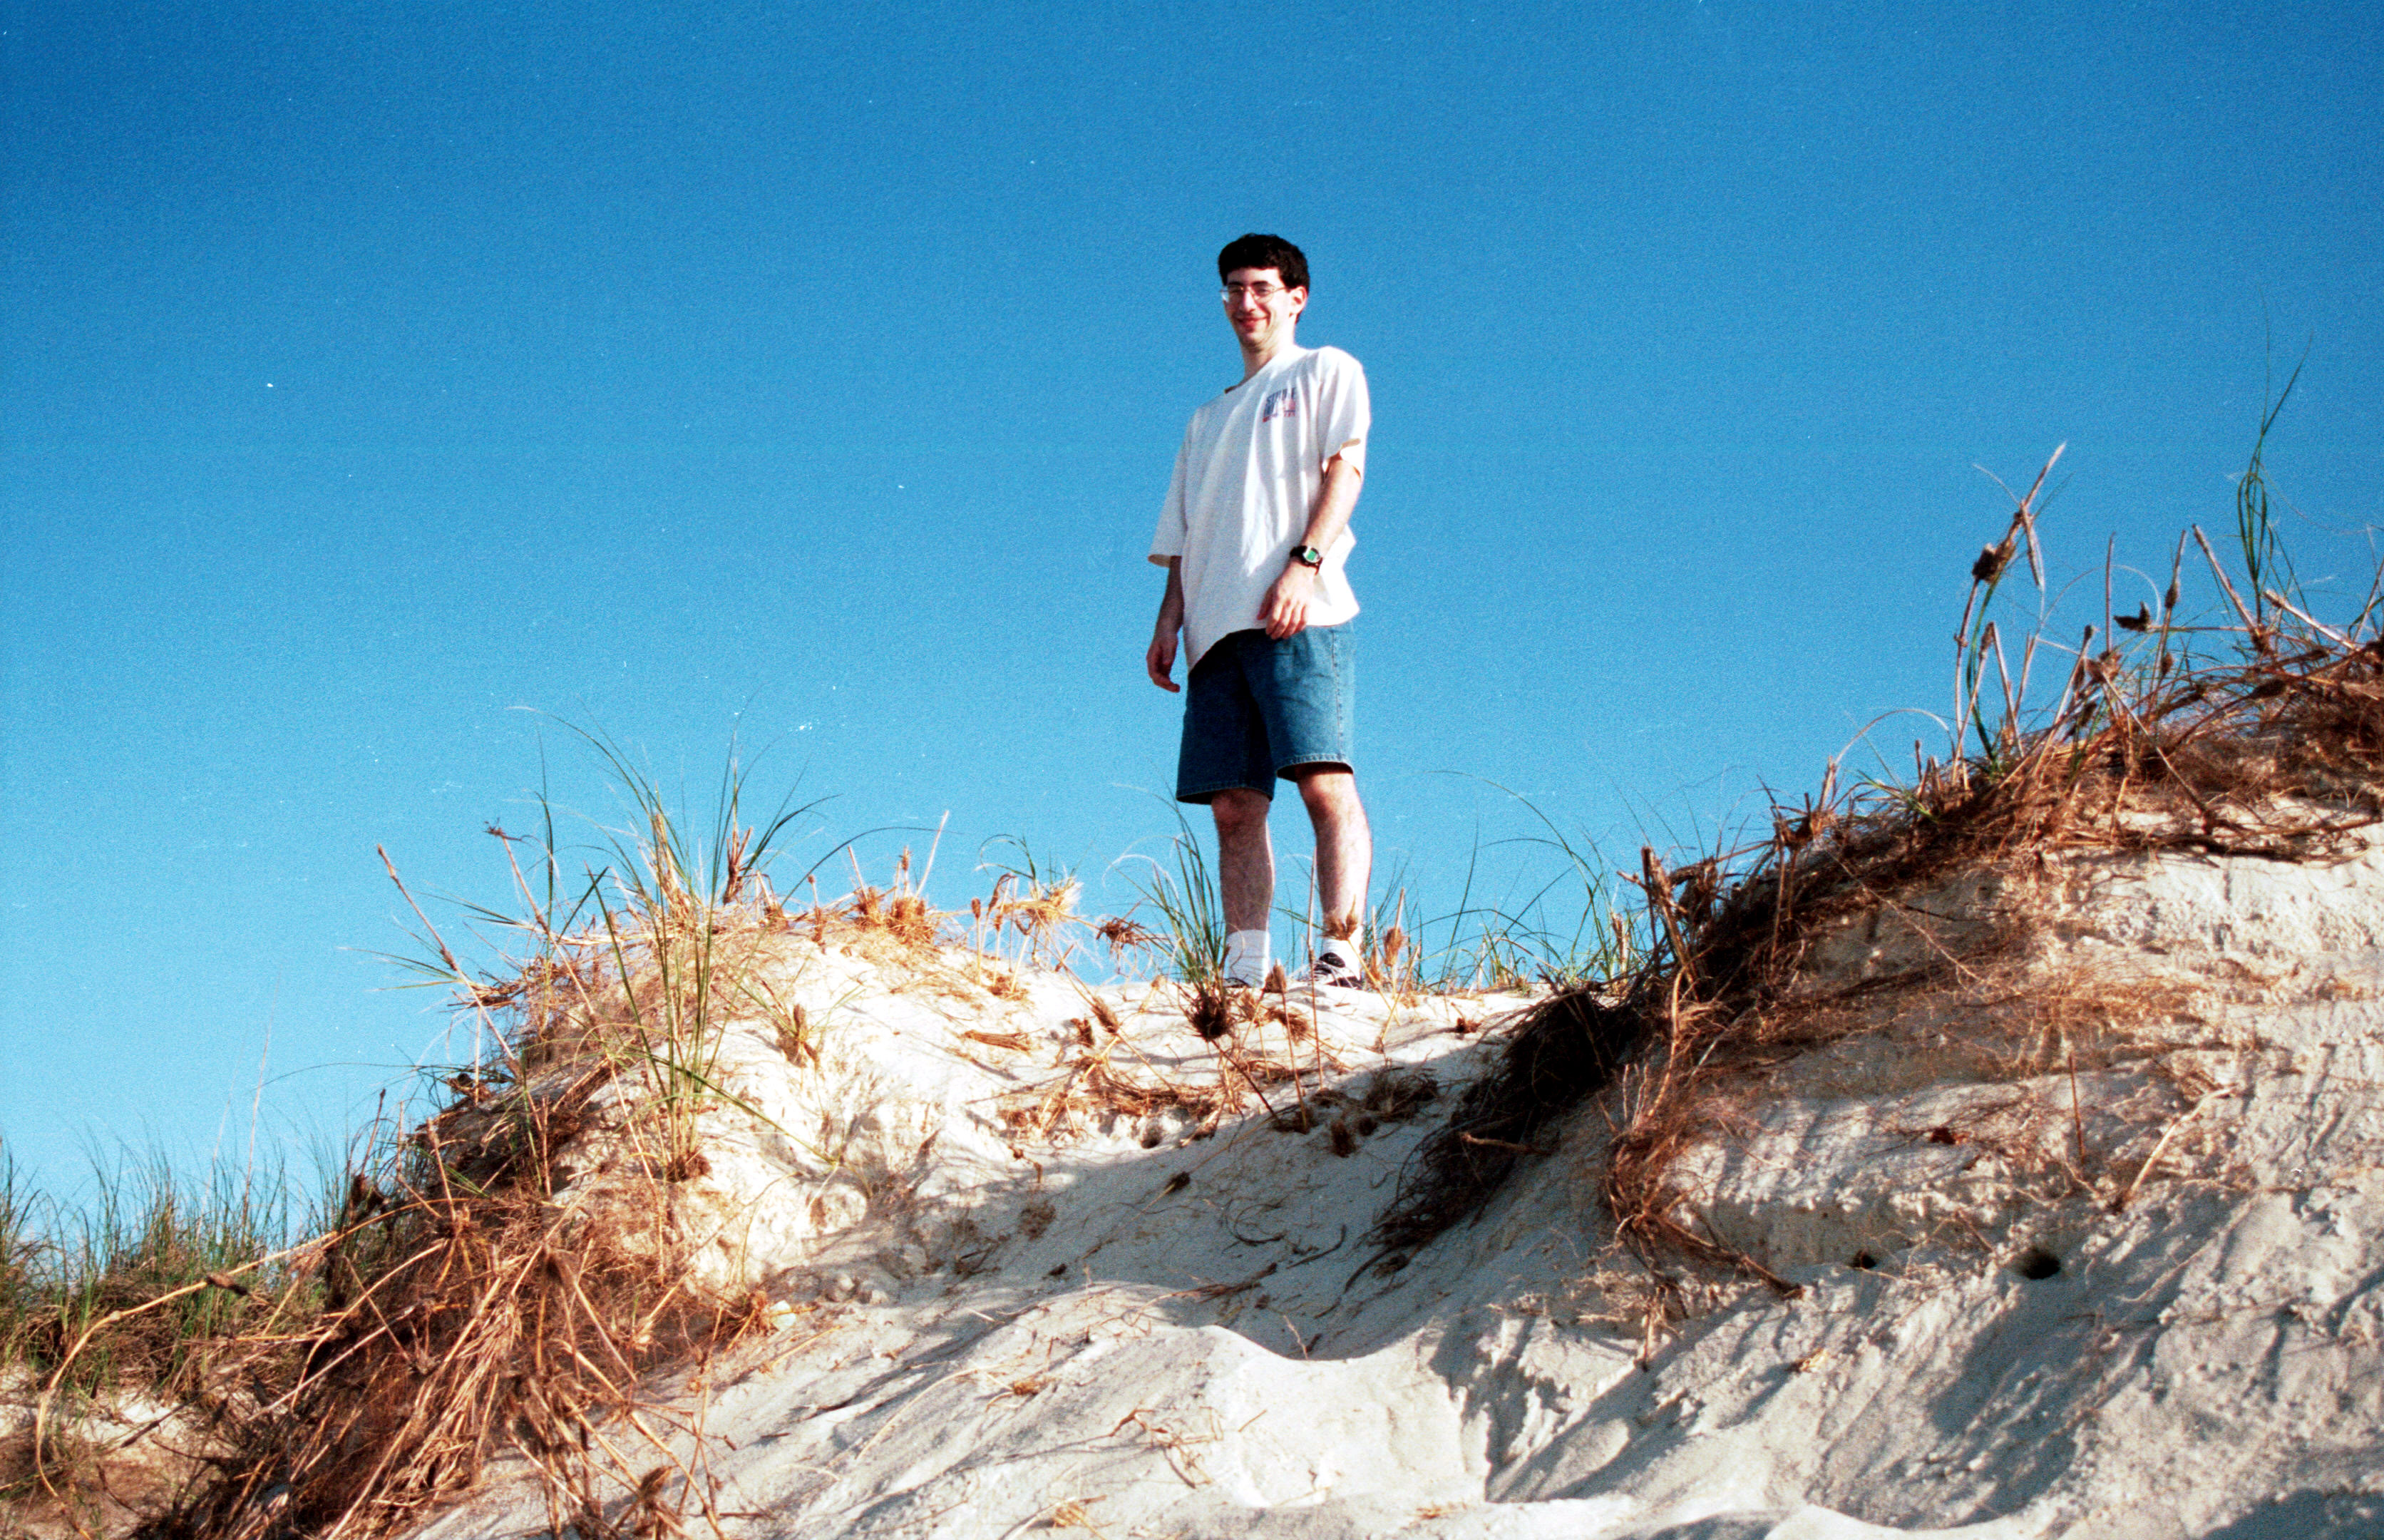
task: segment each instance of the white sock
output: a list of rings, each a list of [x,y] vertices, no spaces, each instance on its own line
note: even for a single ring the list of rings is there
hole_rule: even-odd
[[[1270,965],[1271,933],[1263,929],[1232,932],[1227,936],[1223,965],[1224,974],[1231,983],[1249,987],[1263,986]]]
[[[1357,941],[1353,938],[1327,938],[1317,950],[1319,962],[1329,961],[1338,967],[1349,970],[1358,970],[1361,962]]]

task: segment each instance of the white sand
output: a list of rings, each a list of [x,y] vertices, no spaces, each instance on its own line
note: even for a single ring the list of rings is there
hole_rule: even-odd
[[[1605,1112],[1585,1108],[1556,1154],[1525,1161],[1489,1211],[1392,1269],[1364,1241],[1407,1157],[1488,1051],[1450,1025],[1506,1004],[1332,993],[1321,1018],[1336,1091],[1359,1098],[1380,1071],[1428,1065],[1443,1099],[1334,1154],[1326,1128],[1285,1133],[1258,1114],[1191,1141],[1183,1118],[1086,1124],[1052,1141],[1027,1142],[1000,1116],[1062,1080],[1087,1001],[1066,979],[1034,974],[1025,1001],[940,994],[889,968],[801,943],[773,986],[821,1026],[822,1063],[795,1068],[758,1021],[731,1032],[723,1082],[769,1120],[711,1112],[709,1176],[684,1185],[680,1222],[711,1239],[702,1273],[723,1290],[759,1283],[788,1303],[778,1333],[696,1386],[682,1379],[653,1391],[703,1428],[677,1448],[706,1462],[728,1534],[991,1537],[1029,1534],[1839,1540],[1860,1535],[2303,1538],[2384,1535],[2384,853],[2326,868],[2179,856],[2068,858],[2053,875],[2067,906],[2038,964],[2153,990],[2163,1010],[2068,1027],[2098,1046],[2072,1076],[1999,1073],[1956,995],[1889,1039],[1845,1043],[1784,1066],[1683,1169],[1704,1222],[1802,1287],[1725,1289],[1642,1355],[1636,1264],[1616,1251],[1596,1190]],[[1186,1079],[1213,1076],[1213,1059],[1157,996],[1107,993],[1124,1021],[1113,1062]],[[537,1485],[517,1471],[426,1526],[425,1537],[539,1533],[547,1521]],[[1834,938],[1819,964],[1841,979],[1894,962],[1895,930]],[[1931,897],[1946,935],[1997,900],[1975,882]],[[2033,1282],[2013,1265],[2032,1246],[2061,1264]],[[1022,1049],[962,1038],[962,1030],[1027,1036]],[[1281,1053],[1280,1026],[1242,1043]]]

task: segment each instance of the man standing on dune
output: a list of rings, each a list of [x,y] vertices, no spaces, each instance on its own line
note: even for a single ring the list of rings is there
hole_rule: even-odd
[[[1307,263],[1299,249],[1276,235],[1244,234],[1219,254],[1224,311],[1241,347],[1245,377],[1191,417],[1149,558],[1170,574],[1145,664],[1151,681],[1169,691],[1180,639],[1188,662],[1176,800],[1211,805],[1218,834],[1219,877],[1228,932],[1225,970],[1232,982],[1255,987],[1266,978],[1275,871],[1266,821],[1278,778],[1298,785],[1315,834],[1315,877],[1322,930],[1305,978],[1319,985],[1362,985],[1360,932],[1371,864],[1371,832],[1356,789],[1351,743],[1354,662],[1349,624],[1359,609],[1344,570],[1354,539],[1347,527],[1361,484],[1371,411],[1364,374],[1355,358],[1335,348],[1302,349],[1294,332],[1310,296]]]

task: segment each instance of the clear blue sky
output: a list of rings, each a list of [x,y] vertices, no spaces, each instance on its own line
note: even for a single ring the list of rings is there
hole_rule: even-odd
[[[1211,262],[1246,229],[1299,241],[1317,279],[1302,335],[1364,361],[1377,416],[1360,523],[1361,773],[1387,866],[1449,902],[1471,845],[1531,832],[1487,778],[1619,849],[1708,831],[1759,781],[1794,789],[1878,713],[1941,702],[1968,562],[2008,508],[1973,463],[2017,480],[2065,440],[2067,483],[2045,525],[2060,573],[2165,562],[2183,522],[2224,525],[2258,411],[2266,342],[2310,363],[2269,453],[2306,577],[2364,586],[2383,507],[2383,10],[2372,4],[1650,4],[1457,6],[6,3],[0,660],[0,1137],[37,1180],[70,1182],[83,1137],[201,1151],[245,1113],[269,1025],[268,1137],[348,1126],[441,1026],[360,951],[402,942],[376,842],[424,889],[504,900],[490,822],[526,827],[542,730],[560,802],[613,813],[587,756],[526,707],[608,730],[702,801],[732,732],[764,749],[755,786],[832,797],[798,848],[950,813],[935,893],[963,902],[980,843],[1005,834],[1086,872],[1108,908],[1131,899],[1109,863],[1165,834],[1176,705],[1140,677],[1160,578],[1142,558],[1185,416],[1239,373]],[[863,846],[881,876],[898,838]]]

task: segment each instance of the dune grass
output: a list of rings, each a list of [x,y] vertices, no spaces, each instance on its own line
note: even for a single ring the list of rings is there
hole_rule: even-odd
[[[1522,897],[1492,900],[1479,892],[1485,847],[1476,840],[1452,907],[1439,911],[1399,867],[1375,884],[1360,937],[1370,986],[1402,994],[1481,990],[1524,993],[1609,978],[1624,971],[1634,944],[1616,897],[1620,885],[1613,870],[1585,836],[1569,835],[1531,800],[1504,787],[1485,782],[1523,807],[1541,831],[1509,842],[1550,853],[1549,869]],[[1178,809],[1164,860],[1139,857],[1143,871],[1134,883],[1139,900],[1125,918],[1144,917],[1161,970],[1194,991],[1223,987],[1227,925],[1205,838]],[[1315,917],[1308,909],[1279,900],[1276,914],[1313,946]]]
[[[42,1261],[43,1246],[35,1228],[36,1199],[20,1175],[12,1158],[0,1149],[0,1372],[27,1362],[31,1324],[44,1298],[36,1270]]]
[[[1673,870],[1650,848],[1638,873],[1645,950],[1615,980],[1558,990],[1517,1024],[1497,1069],[1471,1088],[1447,1125],[1422,1147],[1372,1234],[1385,1250],[1413,1249],[1480,1210],[1551,1124],[1593,1096],[1612,1092],[1603,1195],[1622,1236],[1661,1281],[1669,1261],[1688,1259],[1779,1284],[1759,1263],[1695,1229],[1670,1171],[1729,1099],[1716,1088],[1736,1067],[1794,1052],[1864,1019],[1852,1003],[1796,995],[1805,948],[1820,928],[1915,884],[2063,849],[2182,850],[2319,860],[2384,814],[2384,567],[2352,613],[2329,624],[2310,615],[2270,521],[2260,463],[2281,398],[2265,405],[2250,467],[2239,484],[2238,570],[2259,602],[2248,602],[2200,528],[2180,539],[2160,609],[2115,615],[2106,579],[2103,613],[2072,647],[2032,623],[2015,669],[2002,649],[1990,605],[2023,552],[2042,605],[2045,582],[2035,525],[2053,457],[2016,504],[2007,530],[1974,564],[1955,655],[1956,698],[1943,760],[1917,751],[1912,777],[1860,777],[1842,786],[1833,761],[1817,795],[1774,807],[1767,834]],[[2195,618],[2180,612],[2186,539],[2204,559],[2213,613]],[[1945,962],[1926,962],[1903,984],[1934,987]],[[2043,654],[2066,665],[2040,682],[2032,664]],[[1865,978],[1852,988],[1876,995],[1899,981]]]
[[[216,1364],[215,1352],[261,1318],[306,1308],[297,1270],[260,1266],[320,1227],[325,1212],[317,1196],[291,1181],[278,1161],[253,1168],[219,1158],[205,1164],[196,1179],[179,1172],[167,1153],[154,1149],[93,1161],[93,1181],[80,1201],[68,1206],[31,1190],[11,1165],[0,1171],[0,1362],[37,1377],[53,1393],[87,1397],[130,1391],[178,1397],[204,1389]],[[146,1310],[136,1325],[126,1314],[171,1294],[180,1296],[173,1308]]]
[[[92,1182],[75,1203],[61,1203],[31,1188],[12,1165],[0,1165],[0,1387],[32,1416],[0,1449],[0,1504],[89,1534],[124,1517],[112,1459],[164,1419],[180,1423],[166,1464],[183,1471],[208,1447],[203,1406],[291,1372],[290,1336],[314,1319],[322,1306],[321,1278],[305,1256],[304,1237],[320,1233],[327,1212],[311,1184],[293,1182],[279,1163],[211,1160],[192,1178],[156,1149],[93,1159]]]
[[[559,844],[556,808],[541,792],[535,837],[495,829],[514,890],[514,906],[460,905],[479,966],[473,968],[390,866],[417,921],[414,951],[390,961],[448,994],[472,1031],[470,1061],[429,1073],[446,1105],[417,1120],[391,1119],[365,1142],[315,1255],[320,1308],[292,1333],[299,1346],[290,1372],[226,1417],[221,1478],[190,1496],[163,1532],[245,1538],[298,1528],[326,1534],[383,1534],[473,1483],[487,1460],[508,1447],[527,1452],[554,1475],[557,1527],[597,1522],[588,1470],[619,1463],[597,1426],[630,1404],[648,1368],[732,1337],[751,1323],[747,1303],[700,1298],[685,1290],[671,1214],[673,1188],[707,1170],[699,1116],[707,1106],[745,1106],[721,1086],[718,1060],[726,1022],[740,1014],[776,1021],[790,1058],[813,1049],[817,1025],[771,998],[751,966],[758,948],[788,936],[790,918],[767,873],[784,835],[814,805],[787,798],[757,823],[746,823],[747,771],[732,750],[705,820],[685,819],[629,755],[602,735],[574,730],[593,751],[627,815],[573,851]],[[564,1149],[597,1117],[600,1097],[621,1083],[632,1087],[627,1120],[608,1127],[625,1162],[602,1201],[558,1205]],[[626,1471],[633,1489],[652,1472]]]
[[[1515,992],[1563,988],[1608,981],[1625,972],[1634,946],[1619,896],[1621,885],[1615,867],[1585,835],[1567,832],[1533,800],[1503,785],[1483,781],[1527,812],[1540,831],[1506,841],[1545,853],[1547,874],[1521,900],[1479,898],[1476,891],[1484,847],[1476,840],[1454,909],[1433,916],[1397,879],[1385,901],[1397,925],[1401,914],[1414,929],[1407,946],[1409,976],[1416,988],[1445,991],[1472,988]],[[1386,938],[1390,927],[1379,925],[1373,934]]]
[[[1177,807],[1177,831],[1170,839],[1167,863],[1143,858],[1148,874],[1136,887],[1151,914],[1164,965],[1181,983],[1197,989],[1223,984],[1227,930],[1220,888],[1207,859],[1205,841]]]
[[[725,1099],[714,1074],[722,1022],[776,1003],[745,998],[747,951],[787,916],[764,873],[780,838],[812,806],[788,799],[756,825],[745,821],[746,773],[732,750],[707,824],[677,817],[656,784],[608,739],[581,732],[621,793],[631,822],[598,834],[576,873],[558,843],[556,809],[541,794],[537,838],[490,830],[504,851],[516,901],[506,909],[466,903],[445,928],[406,892],[418,925],[412,952],[390,959],[419,984],[447,991],[471,1034],[466,1061],[425,1071],[439,1113],[377,1120],[326,1197],[287,1180],[279,1167],[210,1163],[192,1181],[155,1152],[107,1166],[80,1203],[54,1203],[0,1166],[0,1371],[38,1407],[29,1437],[0,1464],[8,1495],[47,1505],[71,1526],[95,1523],[105,1475],[88,1457],[128,1404],[180,1405],[196,1422],[183,1434],[223,1462],[224,1477],[149,1522],[155,1534],[263,1534],[296,1522],[345,1534],[379,1533],[472,1477],[508,1419],[556,1449],[572,1447],[584,1416],[646,1362],[743,1324],[677,1292],[668,1248],[583,1227],[565,1236],[549,1207],[557,1156],[596,1089],[624,1076],[637,1082],[640,1121],[628,1131],[659,1192],[702,1168],[695,1112]],[[592,1372],[524,1374],[550,1352]]]

